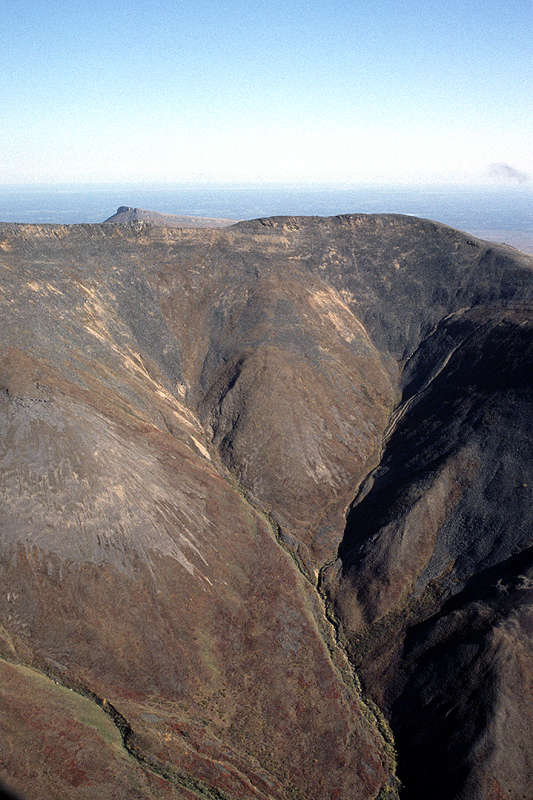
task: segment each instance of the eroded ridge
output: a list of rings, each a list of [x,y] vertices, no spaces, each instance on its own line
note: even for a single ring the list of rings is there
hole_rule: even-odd
[[[446,798],[487,797],[504,785],[518,798],[529,780],[529,746],[521,719],[528,717],[529,476],[531,259],[509,248],[490,245],[433,222],[398,216],[357,214],[333,218],[278,218],[245,222],[218,230],[171,229],[148,225],[0,226],[0,306],[5,322],[1,353],[1,647],[11,670],[25,664],[54,674],[63,685],[84,686],[123,726],[119,757],[111,736],[101,753],[109,787],[123,796],[266,798],[384,798],[398,794],[391,728],[406,798],[427,790]],[[49,776],[31,770],[43,751],[37,740],[47,732],[46,703],[33,699],[41,726],[24,740],[24,762],[7,761],[5,776],[37,799],[49,796]],[[65,784],[66,797],[87,797],[93,778],[80,767]],[[62,750],[49,744],[47,774],[61,773]],[[84,725],[79,754],[90,751],[94,724]],[[17,706],[11,703],[5,722],[8,739],[16,728]],[[124,777],[121,759],[135,757],[134,785]]]

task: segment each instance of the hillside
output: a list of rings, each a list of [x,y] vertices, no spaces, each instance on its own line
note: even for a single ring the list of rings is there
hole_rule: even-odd
[[[531,642],[532,385],[531,378],[533,258],[509,247],[482,241],[435,222],[396,215],[353,215],[328,218],[284,217],[240,222],[218,230],[162,227],[151,223],[54,226],[0,224],[2,478],[0,636],[0,734],[5,744],[0,779],[27,800],[116,798],[304,800],[522,798],[530,793],[533,652]]]

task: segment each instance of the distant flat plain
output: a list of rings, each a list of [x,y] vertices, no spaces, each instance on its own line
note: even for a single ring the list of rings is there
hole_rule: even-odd
[[[0,222],[69,224],[102,222],[124,205],[168,214],[233,219],[238,220],[281,215],[328,216],[345,213],[399,213],[436,220],[490,241],[504,242],[533,254],[533,183],[510,185],[458,186],[387,186],[383,185],[345,186],[266,184],[249,184],[85,185],[40,185],[0,186]]]

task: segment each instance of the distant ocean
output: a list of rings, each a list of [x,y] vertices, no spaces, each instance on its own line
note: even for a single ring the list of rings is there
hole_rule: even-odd
[[[0,221],[28,223],[100,223],[115,213],[118,207],[124,205],[170,214],[227,218],[236,220],[279,215],[309,215],[328,216],[343,213],[399,213],[436,220],[484,238],[507,243],[533,253],[533,183],[508,186],[489,185],[472,187],[430,186],[302,186],[279,184],[214,185],[196,184],[150,186],[120,185],[54,185],[0,186]]]

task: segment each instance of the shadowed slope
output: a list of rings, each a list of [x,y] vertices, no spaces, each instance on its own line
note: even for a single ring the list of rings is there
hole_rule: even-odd
[[[406,370],[405,401],[388,438],[381,463],[351,511],[340,553],[341,570],[330,584],[330,594],[347,635],[352,656],[366,685],[390,717],[400,753],[406,799],[427,791],[434,798],[498,797],[498,787],[518,798],[531,786],[531,755],[526,744],[533,708],[529,683],[531,674],[529,586],[531,568],[532,446],[533,400],[530,370],[533,341],[530,308],[477,310],[451,316],[426,340]]]

